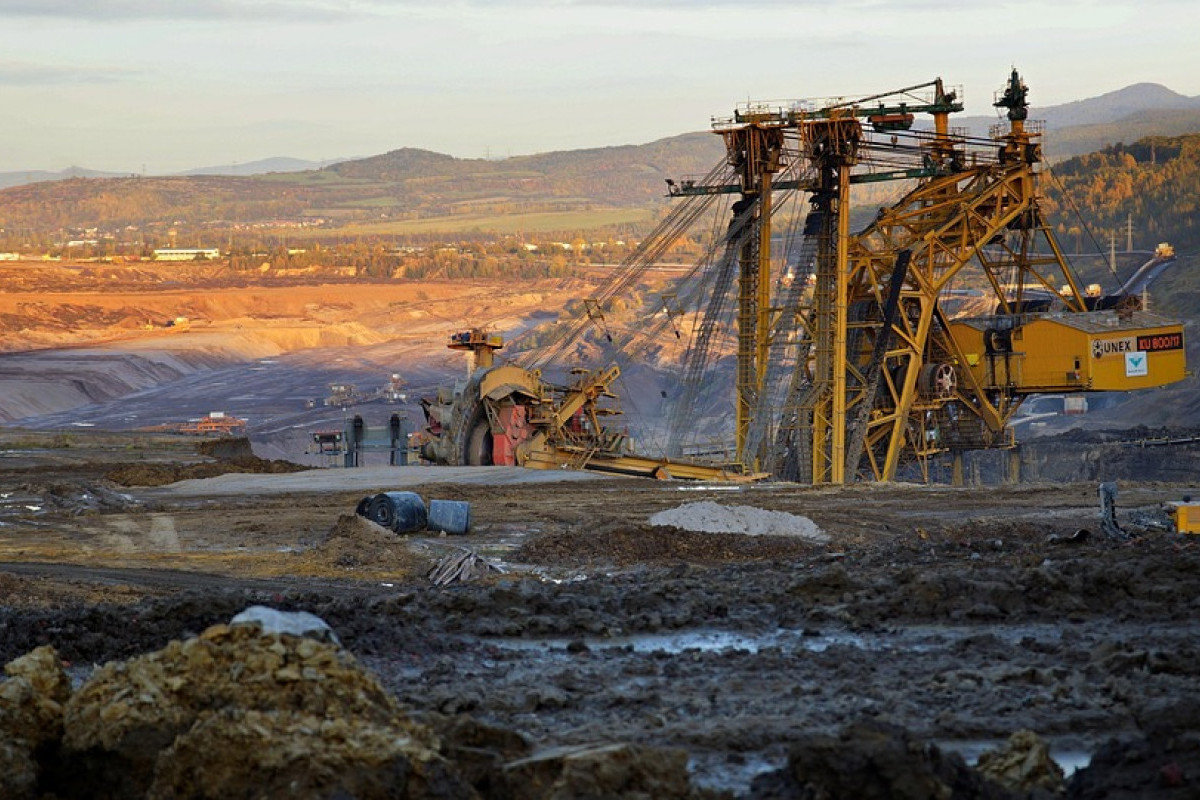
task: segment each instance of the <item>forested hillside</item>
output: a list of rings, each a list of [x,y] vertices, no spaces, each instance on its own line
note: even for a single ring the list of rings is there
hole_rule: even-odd
[[[1092,230],[1107,236],[1111,231],[1124,232],[1130,214],[1140,237],[1152,240],[1165,239],[1184,249],[1200,246],[1200,134],[1179,137],[1149,137],[1132,144],[1119,144],[1091,154],[1075,157],[1053,167],[1053,173],[1061,183],[1061,191],[1052,181],[1048,187],[1049,211],[1066,217],[1074,205]]]
[[[1057,233],[1068,251],[1108,247],[1110,236],[1116,235],[1120,251],[1125,249],[1127,224],[1131,221],[1135,238],[1135,249],[1148,249],[1163,241],[1171,243],[1181,255],[1180,263],[1164,276],[1161,289],[1155,293],[1167,308],[1192,314],[1200,299],[1200,276],[1194,275],[1200,255],[1200,133],[1176,137],[1149,137],[1130,144],[1119,144],[1091,154],[1075,157],[1052,167],[1053,180],[1043,181],[1048,197],[1044,207],[1049,219],[1056,221]]]

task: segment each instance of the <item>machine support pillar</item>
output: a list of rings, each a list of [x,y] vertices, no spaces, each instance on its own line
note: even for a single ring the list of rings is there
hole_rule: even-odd
[[[1019,448],[1013,447],[1007,452],[1007,473],[1006,478],[1008,484],[1016,484],[1020,482],[1021,478],[1021,456]]]
[[[736,422],[736,453],[738,461],[748,465],[752,460],[751,454],[745,453],[745,445],[748,434],[751,416],[756,405],[757,395],[757,368],[755,362],[757,347],[757,297],[758,259],[755,247],[755,237],[748,237],[739,255],[738,330]]]
[[[757,273],[755,375],[755,408],[759,393],[763,392],[770,347],[771,321],[771,272],[770,267],[771,253],[772,175],[766,171],[761,177],[761,191],[759,209],[759,228]],[[759,452],[751,453],[742,452],[745,444],[744,438],[739,445],[740,460],[754,471],[760,469],[764,454]],[[747,429],[750,423],[748,418]]]
[[[846,482],[845,466],[846,444],[846,387],[849,268],[848,248],[850,239],[848,206],[850,185],[848,164],[842,163],[838,170],[838,226],[836,242],[837,263],[833,363],[832,412],[832,439],[830,449],[830,483],[841,484]]]

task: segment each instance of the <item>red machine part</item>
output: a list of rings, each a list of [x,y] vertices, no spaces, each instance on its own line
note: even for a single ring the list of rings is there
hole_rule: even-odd
[[[517,447],[533,435],[533,429],[528,423],[526,415],[526,407],[522,405],[513,405],[500,408],[496,414],[503,432],[493,434],[492,464],[496,465],[517,466],[516,453]]]

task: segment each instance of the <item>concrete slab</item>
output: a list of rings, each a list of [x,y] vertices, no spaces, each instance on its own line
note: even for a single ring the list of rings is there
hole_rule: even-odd
[[[273,495],[304,492],[341,492],[360,491],[365,494],[438,483],[453,483],[483,485],[501,485],[600,480],[611,477],[595,472],[560,470],[534,470],[515,467],[452,467],[414,466],[400,467],[381,466],[350,469],[322,469],[283,474],[231,473],[204,479],[191,479],[160,487],[129,492],[140,498],[257,495]]]

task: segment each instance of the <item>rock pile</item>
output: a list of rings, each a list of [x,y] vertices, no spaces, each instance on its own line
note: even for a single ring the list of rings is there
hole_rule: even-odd
[[[686,504],[654,514],[649,519],[650,524],[656,526],[672,526],[688,531],[718,533],[737,533],[759,536],[793,536],[819,543],[826,543],[830,538],[810,519],[803,516],[749,506],[724,506],[712,501],[705,500]]]
[[[0,797],[13,800],[48,797],[70,800],[201,798],[484,798],[531,800],[615,796],[681,800],[698,798],[688,778],[686,753],[624,744],[535,753],[521,735],[488,726],[467,717],[432,717],[427,724],[413,718],[338,644],[325,624],[311,615],[288,615],[256,607],[238,616],[245,621],[212,626],[197,637],[174,641],[157,652],[103,665],[75,693],[56,651],[44,646],[8,664],[0,688]]]
[[[51,793],[59,797],[132,798],[285,796],[294,797],[468,797],[472,790],[439,753],[439,740],[430,729],[413,721],[349,653],[334,644],[296,635],[264,633],[258,624],[216,625],[195,638],[173,642],[158,652],[103,666],[73,695],[54,650],[44,647],[6,666],[10,679],[1,686],[5,767],[0,777],[0,796],[18,798]]]

